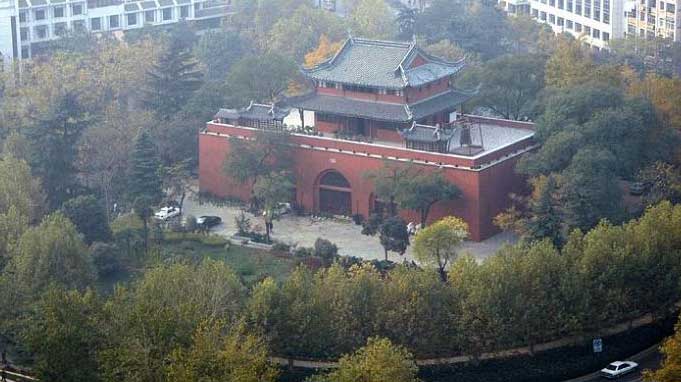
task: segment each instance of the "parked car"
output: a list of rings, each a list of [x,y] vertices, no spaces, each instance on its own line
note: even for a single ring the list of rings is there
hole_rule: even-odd
[[[275,211],[276,216],[281,216],[287,214],[291,212],[292,208],[290,203],[279,203]]]
[[[180,209],[176,207],[172,206],[168,206],[170,207],[164,207],[154,214],[155,218],[159,220],[166,221],[170,219],[180,215],[181,213]]]
[[[210,228],[214,227],[218,225],[222,222],[221,218],[217,216],[201,216],[196,219],[196,224],[205,228]]]
[[[613,379],[618,378],[635,370],[638,368],[638,364],[634,362],[630,361],[616,361],[611,363],[604,368],[600,372],[602,376],[609,379]]]

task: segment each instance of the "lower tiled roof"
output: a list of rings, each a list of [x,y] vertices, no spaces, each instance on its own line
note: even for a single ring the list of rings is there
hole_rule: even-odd
[[[442,111],[451,110],[469,99],[470,95],[453,90],[446,92],[410,105],[375,102],[342,97],[316,94],[315,93],[287,99],[286,104],[307,110],[349,117],[356,117],[389,122],[406,122],[417,121]]]

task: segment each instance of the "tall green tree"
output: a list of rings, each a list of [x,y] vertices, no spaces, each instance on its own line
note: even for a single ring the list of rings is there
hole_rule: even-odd
[[[42,184],[45,189],[49,206],[53,209],[59,208],[61,204],[73,195],[78,187],[76,163],[78,150],[78,142],[83,133],[94,121],[93,110],[89,109],[82,101],[83,95],[76,92],[68,92],[58,97],[45,113],[39,116],[33,127],[28,130],[29,138],[33,145],[32,152],[32,165],[34,173],[42,179]]]
[[[39,379],[53,381],[63,381],[84,382],[99,381],[99,366],[97,358],[97,351],[101,348],[102,342],[101,332],[103,328],[100,324],[101,307],[94,293],[90,291],[83,293],[52,287],[44,293],[34,309],[33,315],[23,336],[31,352],[35,358],[35,370]]]
[[[248,105],[250,101],[263,102],[275,102],[287,88],[290,82],[296,74],[296,66],[290,59],[275,53],[268,53],[262,55],[243,58],[233,65],[227,77],[226,84],[231,96],[230,103],[235,106],[241,106]]]
[[[456,247],[468,236],[468,225],[462,220],[455,217],[447,217],[418,232],[414,241],[414,250],[416,257],[422,264],[437,267],[440,277],[443,282],[447,282],[447,267],[456,259],[457,255]]]
[[[103,206],[99,203],[95,197],[91,195],[79,196],[69,200],[62,206],[62,210],[65,216],[75,225],[79,232],[83,234],[84,240],[87,244],[91,244],[96,241],[105,242],[111,240],[111,231],[109,226],[106,212]]]
[[[232,65],[249,50],[249,43],[240,35],[236,31],[226,30],[209,30],[201,35],[193,51],[195,56],[205,69],[206,77],[206,81],[224,81]]]
[[[132,202],[139,198],[143,198],[150,206],[160,202],[163,196],[162,183],[159,172],[161,168],[156,147],[149,134],[143,129],[136,138],[134,147],[132,152],[128,178],[128,199]]]
[[[380,242],[384,249],[385,259],[387,261],[389,251],[397,252],[401,257],[405,253],[409,244],[409,235],[406,222],[401,218],[397,216],[393,216],[386,219],[380,226],[378,234]]]
[[[386,2],[385,0],[358,0],[351,12],[349,17],[354,33],[360,36],[368,38],[389,40],[394,38],[397,33],[397,29],[394,12]]]
[[[401,208],[414,210],[419,212],[421,225],[425,227],[432,206],[441,201],[448,201],[456,199],[461,196],[461,192],[459,188],[444,178],[441,172],[435,172],[423,171],[417,173],[410,177],[405,179],[399,186],[397,197],[397,202]]]
[[[167,121],[177,114],[201,85],[202,81],[202,74],[197,67],[198,63],[194,58],[190,51],[181,44],[171,42],[147,74],[144,90],[144,96],[143,103],[147,109],[154,113],[159,120]]]
[[[266,226],[266,236],[268,241],[270,241],[270,235],[277,209],[280,204],[288,202],[292,200],[295,187],[290,175],[285,173],[272,173],[258,179],[254,185],[253,193],[259,204],[263,208]]]

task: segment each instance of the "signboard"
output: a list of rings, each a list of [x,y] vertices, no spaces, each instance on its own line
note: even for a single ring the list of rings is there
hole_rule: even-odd
[[[595,338],[597,339],[593,339],[592,343],[593,347],[593,352],[596,353],[601,353],[603,350],[603,343],[602,338]]]

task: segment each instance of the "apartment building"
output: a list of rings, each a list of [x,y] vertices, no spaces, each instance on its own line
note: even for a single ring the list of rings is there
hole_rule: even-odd
[[[510,14],[529,14],[538,21],[550,25],[556,33],[569,33],[577,37],[583,38],[584,43],[598,49],[606,48],[608,43],[611,39],[622,38],[626,34],[625,0],[500,0],[498,4]]]
[[[4,64],[9,64],[12,60],[29,58],[47,42],[60,38],[70,31],[84,31],[99,33],[122,31],[139,28],[148,25],[167,25],[183,20],[200,22],[206,20],[218,19],[233,12],[231,0],[146,0],[142,1],[120,0],[0,0],[0,50]]]
[[[674,41],[681,41],[681,13],[679,10],[679,0],[634,0],[627,13],[627,35],[636,36],[649,39],[655,37],[668,38]]]

